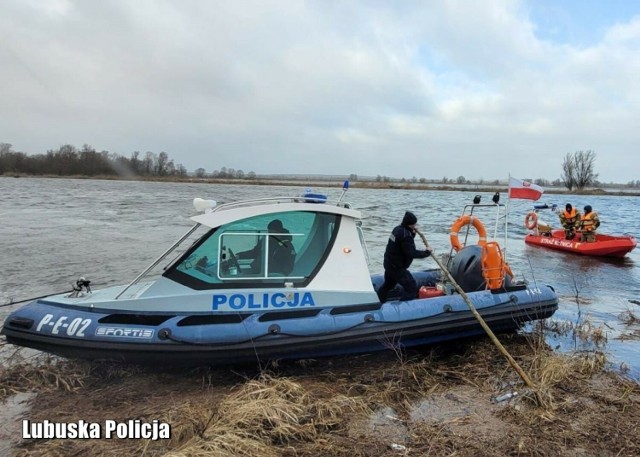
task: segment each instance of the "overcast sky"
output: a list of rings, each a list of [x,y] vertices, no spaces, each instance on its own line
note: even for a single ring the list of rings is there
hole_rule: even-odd
[[[224,167],[264,173],[349,174],[428,178],[504,179],[508,177],[558,179],[565,154],[580,150],[594,150],[600,181],[625,183],[640,177],[640,2],[635,0],[435,0],[431,1],[161,0],[1,0],[0,5],[0,142],[13,144],[13,149],[36,155],[66,144],[91,146],[129,157],[133,151],[164,152],[191,171],[201,167],[209,172]]]

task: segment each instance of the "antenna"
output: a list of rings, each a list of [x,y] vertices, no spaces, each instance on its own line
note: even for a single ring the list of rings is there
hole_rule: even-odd
[[[345,180],[343,184],[342,194],[340,196],[338,203],[339,204],[341,203],[346,193],[349,188],[349,181],[347,180]]]

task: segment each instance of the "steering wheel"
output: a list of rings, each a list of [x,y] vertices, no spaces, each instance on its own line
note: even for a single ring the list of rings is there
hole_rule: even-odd
[[[240,266],[240,265],[236,256],[233,252],[231,248],[229,248],[228,251],[229,255],[229,259],[231,266],[236,267],[239,273],[241,269]]]
[[[196,256],[195,254],[191,254],[183,263],[185,269],[191,269],[193,266],[193,262]]]

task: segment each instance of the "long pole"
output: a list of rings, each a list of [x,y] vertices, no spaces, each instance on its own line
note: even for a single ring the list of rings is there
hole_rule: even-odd
[[[457,291],[463,298],[473,314],[492,341],[508,361],[528,387],[533,391],[539,405],[543,405],[542,399],[537,389],[531,379],[504,347],[478,312],[468,296],[441,262],[434,254],[432,257],[438,266],[447,277]],[[415,229],[416,233],[420,236],[427,249],[431,250],[430,246],[425,236],[417,229]]]

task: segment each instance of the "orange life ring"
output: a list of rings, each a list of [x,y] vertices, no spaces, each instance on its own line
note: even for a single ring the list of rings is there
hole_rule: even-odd
[[[489,241],[483,246],[481,259],[482,267],[482,273],[485,280],[487,288],[491,290],[498,289],[503,286],[505,273],[510,270],[503,259],[500,247],[498,243],[494,241]]]
[[[537,226],[538,218],[536,213],[535,212],[531,212],[526,215],[524,220],[524,224],[527,229],[532,230]]]
[[[463,226],[470,224],[472,224],[478,232],[479,236],[478,245],[485,245],[487,236],[486,231],[481,221],[476,217],[468,215],[464,215],[457,219],[451,227],[450,241],[453,248],[457,253],[462,247],[462,246],[458,238],[458,233]]]

